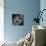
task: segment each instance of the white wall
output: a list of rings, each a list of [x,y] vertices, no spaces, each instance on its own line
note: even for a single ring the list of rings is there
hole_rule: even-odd
[[[4,0],[0,0],[0,40],[1,42],[4,41]]]

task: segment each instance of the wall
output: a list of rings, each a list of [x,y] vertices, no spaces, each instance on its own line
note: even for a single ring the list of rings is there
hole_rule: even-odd
[[[5,4],[4,9],[4,21],[5,19],[4,24],[4,28],[5,40],[10,41],[17,41],[21,38],[25,36],[30,30],[31,32],[32,25],[32,21],[34,17],[36,17],[35,11],[36,12],[38,12],[40,8],[40,0],[5,0],[4,3],[5,1],[4,6]],[[17,26],[12,24],[12,16],[13,12],[15,15],[16,13],[23,14],[24,14],[24,25],[22,26]]]
[[[40,0],[40,10],[46,9],[46,0]],[[46,27],[46,11],[45,10],[42,16],[43,17],[43,22],[41,20],[40,25],[45,26]],[[46,41],[46,40],[45,41]],[[46,43],[46,42],[45,42]]]
[[[46,17],[46,10],[43,12],[42,18],[43,16],[43,23],[42,20],[40,24],[44,26],[46,26],[46,19],[45,21]],[[41,1],[40,6],[41,11],[44,9],[46,9],[46,4],[46,0],[41,0],[40,3]]]
[[[0,42],[4,41],[4,0],[0,0]]]

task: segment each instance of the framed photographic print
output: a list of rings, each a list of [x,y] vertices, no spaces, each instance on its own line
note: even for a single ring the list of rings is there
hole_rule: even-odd
[[[24,25],[24,15],[22,14],[12,14],[12,24],[17,25]]]

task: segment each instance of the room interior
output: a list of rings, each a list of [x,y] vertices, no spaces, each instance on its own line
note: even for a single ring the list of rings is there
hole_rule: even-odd
[[[46,13],[46,5],[45,7],[46,3],[46,0],[0,0],[0,46],[46,46],[46,15],[45,17]],[[35,17],[35,22],[34,20]],[[39,14],[39,12],[40,12],[40,13]],[[41,15],[41,16],[40,17],[40,15]],[[38,19],[37,20],[37,18],[38,18]],[[38,21],[39,21],[39,22],[38,23]]]

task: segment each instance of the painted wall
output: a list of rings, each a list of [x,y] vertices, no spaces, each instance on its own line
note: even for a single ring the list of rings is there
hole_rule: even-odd
[[[30,30],[31,32],[33,18],[36,17],[36,14],[35,14],[38,10],[39,12],[40,6],[40,0],[5,0],[4,3],[5,1],[4,6],[5,4],[4,9],[4,21],[5,19],[4,24],[4,28],[5,40],[10,41],[17,41],[21,38],[25,36]],[[16,14],[20,13],[18,14],[24,14],[24,25],[22,26],[17,26],[12,24],[12,16],[13,12],[14,14],[18,13]]]
[[[43,22],[41,20],[40,25],[45,26],[46,27],[46,11],[45,10],[42,16],[43,17]],[[40,10],[46,9],[46,0],[42,0],[40,1]],[[45,40],[45,44],[46,44],[46,40]],[[46,35],[45,35],[46,36]],[[46,37],[45,38],[46,38]]]
[[[41,0],[40,3],[40,10],[43,11],[41,10],[46,9],[46,5],[45,7],[46,3],[46,0]],[[44,21],[42,22],[41,20],[40,25],[46,26],[46,22],[45,17],[46,19],[46,11],[44,11],[42,16],[43,16]]]
[[[41,0],[40,3],[41,1],[40,6],[41,11],[44,9],[46,9],[46,4],[46,0]],[[44,21],[40,23],[41,25],[46,26],[46,10],[43,12],[43,17]]]
[[[4,40],[4,0],[0,0],[0,42],[3,42]]]

